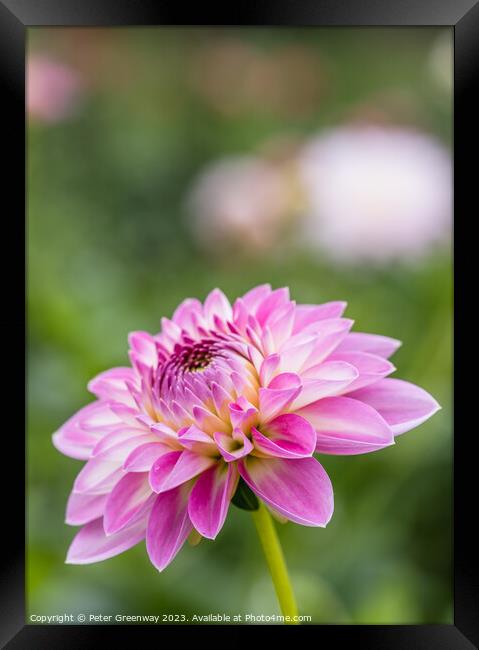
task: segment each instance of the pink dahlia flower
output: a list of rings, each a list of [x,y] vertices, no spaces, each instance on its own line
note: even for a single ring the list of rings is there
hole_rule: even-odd
[[[328,475],[313,454],[362,454],[394,444],[394,437],[422,423],[440,408],[438,404],[425,390],[402,380],[385,378],[396,369],[387,359],[400,343],[385,336],[349,332],[354,321],[341,317],[346,303],[332,302],[321,305],[296,305],[286,288],[274,290],[265,284],[250,291],[232,305],[217,288],[209,294],[204,304],[195,299],[184,300],[171,319],[163,318],[159,335],[137,332],[129,336],[131,367],[113,368],[92,379],[88,388],[98,399],[80,410],[53,435],[54,445],[64,454],[87,462],[77,476],[67,506],[66,523],[83,526],[70,546],[66,562],[79,564],[99,561],[121,553],[146,538],[146,548],[153,564],[160,570],[168,566],[192,531],[213,540],[223,526],[230,503],[239,485],[248,487],[274,514],[303,525],[325,527],[333,514],[333,489]]]

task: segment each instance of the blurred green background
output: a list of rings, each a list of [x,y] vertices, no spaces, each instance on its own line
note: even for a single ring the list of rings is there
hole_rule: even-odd
[[[283,136],[303,137],[360,114],[418,126],[450,145],[451,133],[451,95],[435,82],[428,62],[438,39],[452,37],[449,29],[186,29],[29,29],[29,55],[49,56],[76,71],[83,85],[74,111],[60,119],[29,119],[28,130],[28,608],[28,614],[81,613],[126,614],[279,612],[249,513],[232,507],[223,530],[215,542],[204,541],[196,548],[187,545],[162,575],[151,566],[143,543],[118,557],[90,566],[65,566],[65,553],[76,529],[64,525],[64,507],[80,462],[62,456],[51,444],[51,434],[76,410],[91,400],[85,385],[95,373],[127,362],[127,333],[138,328],[157,332],[161,315],[169,315],[185,296],[203,297],[217,285],[232,299],[260,282],[289,286],[297,302],[349,301],[346,315],[355,320],[355,329],[391,335],[404,343],[393,359],[400,377],[421,384],[436,397],[444,409],[423,426],[399,438],[395,446],[363,457],[321,457],[335,489],[335,515],[325,530],[288,524],[279,527],[301,612],[319,623],[451,623],[452,617],[451,526],[451,262],[449,250],[439,250],[415,264],[347,270],[324,263],[321,256],[295,249],[284,255],[272,253],[251,258],[215,256],[200,249],[187,226],[184,196],[201,167],[221,156],[255,152],[268,138]],[[208,75],[208,50],[232,39],[249,47],[273,68],[278,58],[280,81],[265,94],[240,95],[224,108],[202,91],[202,74]],[[313,70],[314,83],[283,64],[299,54]]]

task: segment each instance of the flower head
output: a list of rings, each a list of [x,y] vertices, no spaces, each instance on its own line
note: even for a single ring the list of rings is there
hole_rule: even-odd
[[[398,259],[413,259],[420,256],[435,244],[447,238],[450,232],[452,203],[452,177],[450,156],[445,148],[433,138],[411,129],[361,125],[332,130],[317,137],[305,147],[300,161],[301,173],[308,198],[308,214],[305,220],[305,238],[310,244],[318,246],[331,257],[345,263],[364,261],[383,263]]]
[[[346,303],[332,302],[320,305],[296,305],[286,288],[274,290],[262,284],[236,300],[232,307],[221,290],[212,290],[203,304],[194,299],[184,300],[170,319],[163,318],[158,335],[135,331],[129,337],[131,367],[109,369],[92,380],[88,388],[98,399],[79,411],[54,434],[54,445],[68,456],[87,461],[77,477],[67,505],[66,523],[83,526],[71,545],[66,561],[73,563],[91,563],[116,555],[145,539],[150,559],[160,571],[171,562],[192,530],[204,537],[214,539],[224,524],[229,505],[241,480],[274,512],[291,521],[308,526],[325,526],[333,514],[333,492],[329,476],[312,454],[361,454],[393,445],[395,436],[421,424],[440,407],[425,390],[402,380],[386,378],[396,368],[386,359],[399,347],[399,341],[383,336],[350,332],[353,321],[342,317]]]

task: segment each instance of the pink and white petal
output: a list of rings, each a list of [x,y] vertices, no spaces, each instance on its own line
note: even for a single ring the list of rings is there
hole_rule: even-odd
[[[284,414],[276,418],[263,427],[263,431],[260,431],[255,428],[252,429],[252,435],[255,451],[262,455],[283,458],[299,458],[311,456],[315,450],[316,440],[316,432],[309,422],[300,416],[293,414]]]
[[[200,300],[188,298],[179,305],[172,316],[172,321],[178,325],[182,329],[190,333],[192,329],[192,314],[202,314],[203,307]]]
[[[301,392],[301,378],[295,373],[282,373],[274,378],[267,388],[259,388],[260,421],[264,422],[268,422],[285,410]]]
[[[304,370],[319,364],[326,360],[329,356],[340,344],[348,334],[354,322],[349,319],[340,318],[336,319],[329,319],[319,322],[319,327],[315,330],[317,326],[314,324],[305,328],[304,332],[298,336],[306,336],[307,333],[315,333],[317,338],[314,348],[303,366]]]
[[[104,511],[104,508],[108,495],[85,495],[72,492],[68,499],[66,511],[66,517],[65,521],[68,525],[72,525],[76,526],[85,524],[102,516]]]
[[[98,441],[98,436],[89,432],[85,432],[79,429],[75,430],[66,430],[61,429],[52,435],[52,442],[56,449],[65,455],[78,460],[89,460],[92,450]]]
[[[372,407],[355,399],[348,397],[331,397],[325,398],[298,410],[297,413],[307,419],[317,431],[316,451],[321,453],[342,455],[361,454],[381,449],[394,443],[394,437],[391,429],[382,416]]]
[[[229,405],[231,423],[232,423],[234,429],[239,429],[247,434],[256,423],[257,425],[258,417],[258,409],[249,402],[244,397],[240,397],[236,402]]]
[[[150,475],[150,484],[153,490],[158,493],[164,492],[172,489],[188,481],[207,469],[215,462],[214,458],[186,450],[182,452],[173,452],[160,457],[151,468]]]
[[[289,290],[286,286],[272,291],[258,306],[255,315],[257,320],[261,327],[265,325],[279,309],[286,306],[290,302],[289,297]]]
[[[123,464],[123,470],[130,472],[149,472],[154,463],[160,456],[171,452],[171,448],[168,446],[160,442],[147,442],[134,449],[127,457]]]
[[[77,476],[74,483],[73,490],[78,493],[83,494],[105,494],[109,492],[124,474],[121,464],[114,460],[100,456],[89,459]]]
[[[131,351],[130,357],[141,374],[141,366],[149,368],[156,368],[158,364],[158,357],[156,341],[152,335],[144,331],[136,331],[129,334],[128,339]]]
[[[264,284],[256,287],[252,289],[243,295],[241,299],[247,309],[250,313],[254,313],[259,305],[272,293],[272,289],[270,284]]]
[[[199,454],[210,455],[216,451],[216,447],[213,438],[209,435],[194,425],[183,429],[178,432],[178,439],[182,447]]]
[[[92,457],[97,456],[110,450],[119,458],[118,453],[123,454],[122,459],[125,459],[124,452],[126,446],[133,447],[150,441],[155,442],[155,436],[146,429],[136,429],[124,425],[122,427],[109,433],[98,441],[91,453]]]
[[[257,458],[251,456],[239,462],[239,471],[241,476],[258,497],[289,520],[307,526],[315,526],[324,527],[329,522],[334,508],[333,491],[330,479],[321,465],[315,458],[283,459]]]
[[[151,561],[160,572],[172,561],[185,542],[193,527],[188,515],[188,498],[192,485],[188,483],[158,495],[152,509],[148,522],[146,534],[146,541],[147,551]]]
[[[208,294],[204,304],[204,313],[207,324],[212,328],[214,325],[214,316],[218,316],[223,322],[231,321],[233,314],[231,306],[226,296],[220,289],[216,288]]]
[[[228,462],[232,462],[250,453],[253,448],[253,444],[240,429],[235,429],[231,435],[220,432],[214,433],[214,438],[217,448],[227,463]]]
[[[202,474],[196,482],[189,498],[188,510],[190,519],[196,530],[203,536],[210,539],[215,539],[222,527],[226,518],[230,501],[236,489],[239,478],[238,470],[235,464],[219,462]]]
[[[268,320],[268,327],[271,333],[273,348],[272,352],[281,349],[284,343],[289,339],[292,334],[295,316],[296,306],[294,302],[290,302],[285,307],[280,310],[278,314]]]
[[[403,344],[399,340],[381,335],[361,333],[359,332],[351,332],[340,344],[337,348],[337,352],[364,352],[378,355],[384,358],[388,358]]]
[[[52,438],[54,446],[65,455],[82,460],[87,460],[90,456],[93,449],[100,439],[119,425],[121,421],[111,410],[109,402],[95,401],[82,408],[61,426],[59,430],[53,434]]]
[[[345,362],[356,368],[358,372],[358,376],[355,380],[342,390],[342,393],[348,393],[376,382],[395,371],[395,366],[383,357],[374,354],[362,352],[339,352],[335,351],[328,359],[332,361],[335,360]]]
[[[105,533],[110,535],[120,530],[130,523],[133,518],[138,515],[145,505],[147,501],[153,494],[148,479],[148,472],[142,473],[128,473],[115,485],[106,502],[103,521]]]
[[[359,374],[356,368],[352,365],[348,363],[340,361],[327,361],[302,373],[302,389],[299,395],[290,406],[290,410],[294,411],[320,399],[331,396],[340,394],[356,381]]]
[[[341,301],[335,301],[317,305],[307,305],[301,304],[296,307],[296,316],[294,324],[293,334],[296,334],[306,327],[321,320],[337,318],[341,317],[348,303]]]
[[[99,374],[88,383],[88,390],[94,394],[100,399],[119,401],[134,406],[134,401],[127,386],[127,381],[136,385],[136,376],[134,370],[129,367],[118,367],[106,371]]]
[[[425,390],[409,382],[397,379],[383,379],[371,386],[357,390],[349,396],[364,403],[375,409],[389,425],[396,436],[418,426],[428,419],[441,408],[437,401]]]
[[[67,564],[88,564],[104,560],[119,554],[134,546],[145,538],[146,530],[146,519],[137,521],[117,533],[107,536],[104,531],[102,517],[86,524],[77,534],[69,548],[66,560]]]

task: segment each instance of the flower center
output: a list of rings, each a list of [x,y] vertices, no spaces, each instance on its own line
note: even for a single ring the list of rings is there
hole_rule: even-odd
[[[195,372],[203,370],[209,366],[217,351],[212,343],[208,341],[204,341],[190,345],[184,346],[177,344],[170,361],[178,370],[186,372]]]

